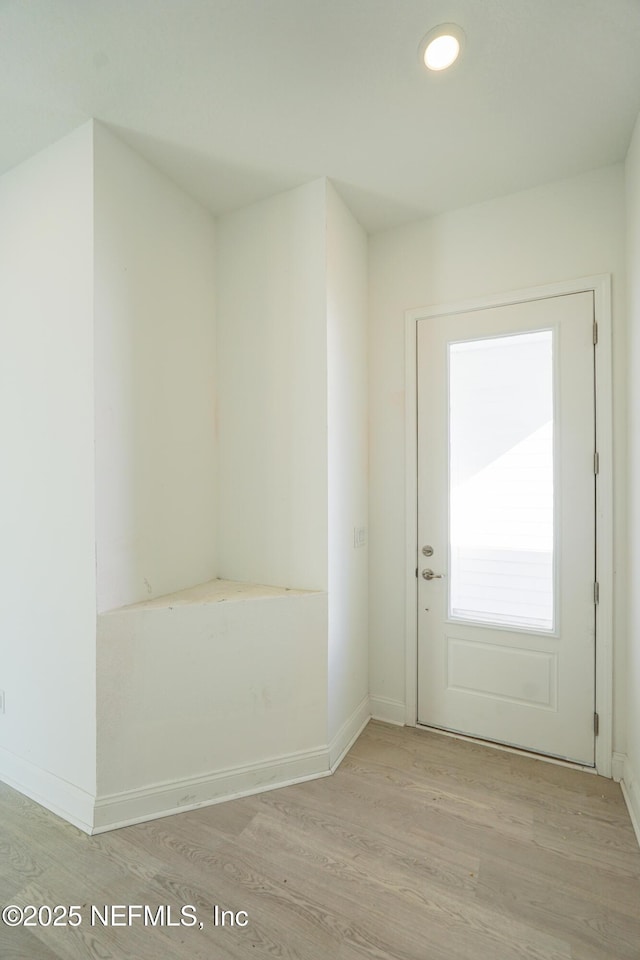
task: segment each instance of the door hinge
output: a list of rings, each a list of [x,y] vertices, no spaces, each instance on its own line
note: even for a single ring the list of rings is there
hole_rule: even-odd
[[[594,735],[597,736],[599,735],[599,716],[597,712],[594,712]]]
[[[416,566],[415,573],[415,577],[418,578],[418,569]]]
[[[594,582],[594,604],[599,604],[599,582],[595,581],[597,582]]]
[[[594,474],[597,475],[599,474],[599,453],[595,451],[594,456]]]
[[[598,341],[598,324],[594,320],[593,325],[593,342],[594,346],[597,345]]]

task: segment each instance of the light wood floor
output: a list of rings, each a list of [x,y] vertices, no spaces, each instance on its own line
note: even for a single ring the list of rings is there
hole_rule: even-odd
[[[334,776],[89,838],[7,787],[0,788],[0,900],[5,904],[76,904],[82,906],[83,923],[79,928],[12,929],[0,925],[0,957],[5,960],[251,960],[258,958],[304,960],[632,960],[640,959],[640,854],[618,785],[595,776],[424,732],[371,722]],[[172,905],[174,921],[182,904],[195,904],[203,928],[145,928],[139,920],[129,927],[90,927],[90,904]],[[213,926],[213,905],[249,914],[247,928]]]

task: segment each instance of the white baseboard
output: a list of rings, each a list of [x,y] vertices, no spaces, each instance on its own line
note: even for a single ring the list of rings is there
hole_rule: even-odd
[[[0,747],[0,779],[13,788],[65,820],[87,833],[91,833],[95,798],[90,794],[77,786],[34,764]]]
[[[199,777],[159,784],[144,788],[100,797],[95,806],[93,834],[100,833],[137,823],[151,820],[213,804],[330,775],[328,748],[322,747],[315,750],[300,752],[249,765],[241,766]]]
[[[328,745],[202,776],[152,785],[144,788],[103,796],[97,799],[73,785],[0,748],[0,778],[10,786],[89,834],[97,834],[213,804],[331,775],[335,770],[370,719],[369,697],[365,697]]]
[[[615,752],[612,755],[612,761],[611,774],[612,778],[615,782],[619,782],[623,779],[624,773],[624,769],[626,758],[626,754]]]
[[[404,726],[406,710],[404,702],[397,701],[382,697],[370,697],[369,700],[372,718],[378,720],[397,725]]]
[[[328,745],[202,776],[152,785],[138,789],[99,797],[97,801],[88,793],[0,748],[0,779],[88,834],[96,834],[249,795],[327,776],[333,773],[371,718],[370,702],[368,695],[360,703]],[[403,705],[397,703],[396,708],[404,709]]]
[[[640,782],[635,774],[628,757],[625,757],[624,768],[624,773],[621,783],[621,787],[638,843],[640,846]]]
[[[329,743],[329,763],[331,774],[335,771],[350,748],[368,723],[371,718],[370,704],[368,694],[363,699]]]
[[[159,818],[236,798],[328,776],[333,773],[347,752],[370,720],[369,699],[367,695],[342,726],[328,746],[279,757],[266,761],[225,770],[200,777],[153,785],[149,787],[101,797],[96,801],[92,833],[97,834],[133,824]]]

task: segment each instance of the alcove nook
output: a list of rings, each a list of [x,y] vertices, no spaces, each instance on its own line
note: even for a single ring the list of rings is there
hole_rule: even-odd
[[[99,830],[330,771],[367,719],[366,553],[353,533],[366,524],[366,369],[365,324],[366,236],[330,183],[322,179],[216,219],[101,124],[89,124],[83,134],[93,156],[93,388],[95,412],[96,698],[96,792],[91,823],[72,810],[61,811],[86,829]]]
[[[21,412],[6,434],[5,453],[14,466],[4,485],[5,499],[15,505],[3,531],[11,559],[2,628],[17,642],[2,675],[8,703],[0,746],[3,779],[90,833],[309,777],[328,775],[369,717],[367,639],[367,551],[361,535],[367,523],[366,236],[332,185],[323,178],[217,218],[109,129],[91,121],[4,175],[0,188],[3,229],[1,304],[7,317],[7,353],[22,376],[4,378],[5,406]]]

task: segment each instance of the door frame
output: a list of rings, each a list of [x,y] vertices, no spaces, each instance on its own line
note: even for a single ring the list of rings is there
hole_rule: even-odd
[[[405,481],[406,556],[405,561],[405,725],[417,726],[418,681],[417,658],[418,645],[417,600],[418,525],[417,426],[417,322],[423,320],[583,292],[593,292],[595,320],[598,333],[595,362],[596,447],[599,455],[599,467],[596,483],[596,567],[600,599],[596,607],[596,652],[595,665],[596,709],[599,719],[599,732],[595,739],[595,771],[608,778],[612,775],[613,698],[613,463],[611,275],[603,274],[584,278],[476,298],[462,302],[411,309],[405,312]]]

